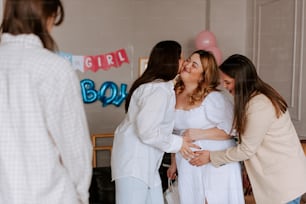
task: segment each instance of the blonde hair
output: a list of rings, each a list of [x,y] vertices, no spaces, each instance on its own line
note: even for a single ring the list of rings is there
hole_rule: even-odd
[[[188,101],[190,105],[194,105],[196,102],[200,102],[201,101],[212,91],[218,91],[217,87],[219,84],[219,73],[217,64],[215,59],[212,53],[204,50],[198,50],[194,52],[190,55],[198,54],[199,55],[202,66],[203,71],[201,79],[198,83],[197,87],[189,97]],[[180,76],[177,79],[175,86],[175,93],[178,95],[182,93],[185,88],[185,85]]]

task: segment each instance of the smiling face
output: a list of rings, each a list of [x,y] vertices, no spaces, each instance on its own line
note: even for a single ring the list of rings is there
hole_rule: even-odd
[[[224,88],[228,90],[230,94],[231,93],[233,96],[235,93],[235,79],[230,77],[221,71],[220,72],[221,83],[222,83]]]
[[[187,59],[186,59],[181,70],[180,75],[183,81],[186,82],[195,82],[197,83],[202,79],[203,69],[199,54],[198,55],[197,53],[192,55]]]

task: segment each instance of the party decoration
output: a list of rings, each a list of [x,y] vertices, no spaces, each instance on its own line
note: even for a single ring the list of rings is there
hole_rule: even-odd
[[[209,47],[215,47],[216,45],[216,38],[214,34],[212,32],[204,30],[205,31],[201,31],[196,37],[195,44],[197,49],[204,49],[204,50]]]
[[[214,55],[214,56],[216,60],[218,66],[221,65],[222,59],[222,54],[219,48],[217,47],[209,47],[204,50],[209,51]]]
[[[121,84],[120,90],[121,90],[119,94],[115,99],[115,100],[112,101],[112,104],[118,107],[120,106],[127,96],[127,85],[125,84]]]
[[[84,103],[92,103],[96,101],[96,100],[100,100],[102,102],[102,106],[104,107],[109,105],[112,104],[118,107],[119,107],[127,96],[127,85],[122,83],[119,90],[118,87],[114,82],[108,81],[104,82],[101,86],[99,90],[100,91],[95,90],[95,86],[94,81],[93,81],[89,79],[83,79],[80,84],[81,86],[81,90],[82,96]]]
[[[71,56],[71,61],[72,67],[82,72],[84,72],[84,56],[73,56],[72,58]]]
[[[112,103],[112,102],[116,97],[117,96],[118,88],[115,83],[108,81],[104,83],[103,83],[100,89],[100,101],[102,102],[103,106],[104,107]],[[108,98],[106,95],[106,91],[108,90],[110,91],[110,95]]]
[[[95,85],[93,81],[88,79],[85,79],[80,82],[81,88],[82,97],[85,104],[86,103],[91,103],[96,101],[98,96],[98,94],[95,90]]]
[[[119,49],[117,51],[99,55],[91,56],[76,56],[69,53],[63,52],[59,52],[58,54],[70,62],[74,68],[79,70],[82,72],[87,71],[91,71],[96,72],[100,69],[104,70],[108,70],[112,67],[118,68],[119,67],[124,63],[129,63],[129,60],[126,52],[125,49]]]
[[[195,43],[197,49],[201,49],[203,50],[210,51],[214,56],[216,60],[218,66],[221,65],[222,61],[222,55],[221,51],[217,46],[216,38],[214,34],[212,32],[205,30],[203,30],[196,36]]]

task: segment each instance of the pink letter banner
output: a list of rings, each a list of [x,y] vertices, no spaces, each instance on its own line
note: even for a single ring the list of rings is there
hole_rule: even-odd
[[[120,67],[123,63],[128,63],[129,65],[129,60],[125,49],[119,49],[119,50],[112,52],[109,53],[92,56],[76,56],[69,53],[61,52],[57,53],[66,59],[71,63],[74,68],[81,71],[82,72],[90,70],[94,72],[96,72],[100,69],[104,70],[108,70],[112,67],[116,68]]]

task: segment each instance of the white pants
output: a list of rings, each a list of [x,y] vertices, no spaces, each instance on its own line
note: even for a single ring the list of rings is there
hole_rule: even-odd
[[[132,177],[127,177],[123,178],[117,179],[115,180],[116,194],[116,204],[164,204],[164,200],[163,196],[162,187],[161,185],[154,187],[150,187],[147,185],[142,181],[136,178]]]

